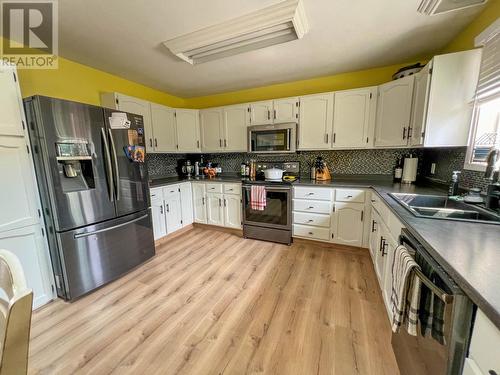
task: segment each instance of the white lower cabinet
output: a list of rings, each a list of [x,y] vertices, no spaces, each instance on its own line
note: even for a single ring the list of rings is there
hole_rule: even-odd
[[[403,226],[396,216],[390,212],[388,208],[378,195],[372,192],[371,202],[372,204],[369,236],[370,252],[379,284],[387,311],[389,319],[392,319],[390,304],[390,300],[392,289],[392,265],[396,249],[398,245],[398,238],[401,232]]]
[[[157,240],[168,234],[170,234],[193,222],[193,198],[191,192],[191,183],[182,183],[169,185],[165,187],[159,187],[150,189],[151,206],[151,210],[153,227],[154,239]]]
[[[242,220],[241,213],[242,209],[241,196],[239,195],[232,195],[226,194],[224,197],[224,227],[235,228],[240,229]]]
[[[499,354],[500,342],[500,331],[479,308],[476,315],[472,333],[472,337],[468,357],[464,369],[463,375],[487,375],[500,374],[500,358]]]
[[[53,299],[53,293],[51,269],[47,246],[43,232],[42,225],[38,224],[37,225],[29,226],[0,233],[0,249],[4,249],[12,252],[18,257],[22,266],[28,287],[32,289],[34,294],[33,307],[36,308],[41,306]]]
[[[151,189],[150,193],[151,201],[151,212],[152,218],[154,239],[157,240],[167,234],[166,227],[166,223],[164,213],[164,204],[161,187],[158,189]]]
[[[192,183],[193,203],[193,222],[198,223],[207,224],[206,194],[206,185],[203,183]]]
[[[219,193],[207,193],[207,224],[221,226],[223,226],[224,222],[224,214],[222,205],[223,195]]]
[[[364,203],[347,203],[335,202],[335,211],[333,221],[333,241],[337,243],[342,244],[360,247],[362,245],[363,237]]]
[[[241,183],[198,182],[193,185],[194,222],[230,228],[241,229],[242,225]]]

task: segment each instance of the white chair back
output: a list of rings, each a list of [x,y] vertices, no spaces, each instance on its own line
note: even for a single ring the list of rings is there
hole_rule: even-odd
[[[14,254],[6,250],[0,250],[0,375],[23,374],[27,374],[29,341],[32,307],[33,294],[31,290],[27,288],[23,270],[19,260]]]

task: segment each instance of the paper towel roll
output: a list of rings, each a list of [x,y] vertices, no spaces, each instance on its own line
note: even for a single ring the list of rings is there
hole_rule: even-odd
[[[405,158],[404,161],[402,180],[403,183],[410,183],[415,182],[417,174],[418,160],[418,158]]]

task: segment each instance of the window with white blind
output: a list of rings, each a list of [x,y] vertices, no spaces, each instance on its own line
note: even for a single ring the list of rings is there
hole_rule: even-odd
[[[496,21],[487,31],[480,35],[480,40],[476,39],[476,42],[483,46],[482,57],[479,79],[474,100],[474,107],[469,144],[465,166],[466,169],[481,170],[485,170],[487,154],[495,147],[500,147],[500,22]]]

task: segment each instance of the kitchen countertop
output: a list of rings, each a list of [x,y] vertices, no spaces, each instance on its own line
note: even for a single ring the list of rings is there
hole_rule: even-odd
[[[483,311],[500,330],[500,225],[425,218],[415,216],[397,202],[389,193],[405,193],[447,195],[445,188],[427,185],[415,185],[395,184],[386,177],[366,176],[334,176],[332,181],[318,181],[302,178],[292,184],[296,186],[354,187],[363,188],[371,188],[382,198],[391,210],[478,307]],[[243,182],[247,180],[238,175],[227,175],[214,178],[192,178],[170,177],[153,180],[150,185],[154,187],[187,181]]]

